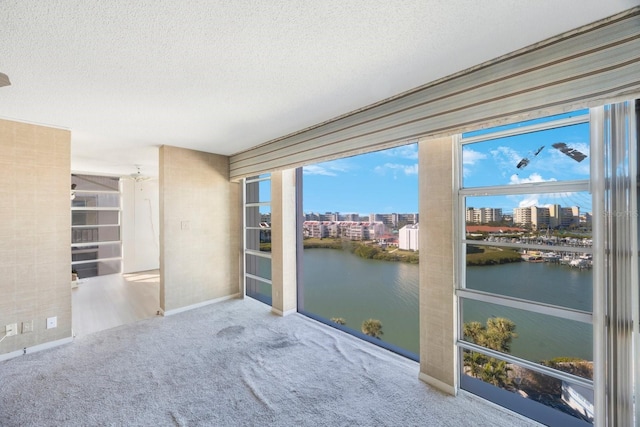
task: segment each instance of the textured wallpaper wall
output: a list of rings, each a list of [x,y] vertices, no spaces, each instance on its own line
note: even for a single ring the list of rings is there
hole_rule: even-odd
[[[5,120],[0,120],[0,337],[4,335],[5,325],[16,323],[19,334],[4,339],[0,344],[0,355],[72,336],[71,312],[70,191],[70,131]],[[48,317],[56,317],[57,324],[55,328],[46,329]]]
[[[168,146],[162,146],[160,150],[160,195],[161,287],[160,304],[165,312],[233,295],[239,292],[241,256],[242,217],[240,184],[230,182],[228,178],[229,164],[228,157],[214,154]]]

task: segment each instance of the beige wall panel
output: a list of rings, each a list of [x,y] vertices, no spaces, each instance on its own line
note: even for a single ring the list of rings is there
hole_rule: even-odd
[[[0,181],[0,288],[0,331],[4,332],[5,325],[16,323],[18,327],[18,335],[5,338],[0,345],[0,355],[71,337],[71,304],[70,199],[70,131],[5,120],[0,120],[0,167],[3,172]],[[46,329],[46,318],[57,316],[57,328]],[[34,332],[22,333],[22,322],[33,322]]]
[[[275,312],[282,315],[297,311],[297,250],[296,243],[297,239],[296,218],[296,176],[295,169],[287,169],[287,170],[271,173],[272,246],[272,306]]]
[[[423,140],[419,144],[419,193],[420,197],[419,210],[421,221],[420,252],[420,370],[422,378],[448,392],[455,390],[456,378],[454,341],[455,337],[454,294],[453,219],[452,215],[453,197],[452,189],[453,175],[453,143],[451,137]]]
[[[161,225],[160,240],[161,296],[160,305],[165,312],[178,309],[237,294],[239,290],[239,260],[240,226],[242,215],[240,205],[238,184],[231,183],[228,178],[229,166],[228,157],[163,145],[160,150],[160,217]]]

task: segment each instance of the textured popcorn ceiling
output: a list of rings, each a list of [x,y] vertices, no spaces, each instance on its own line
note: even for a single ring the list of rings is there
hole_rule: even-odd
[[[122,174],[135,172],[134,164],[141,164],[145,173],[155,174],[158,145],[166,144],[228,155],[362,107],[547,38],[638,5],[638,0],[486,0],[475,2],[464,0],[291,0],[207,0],[0,0],[0,71],[8,75],[13,85],[0,89],[0,117],[68,128],[72,131],[72,169],[78,171]]]

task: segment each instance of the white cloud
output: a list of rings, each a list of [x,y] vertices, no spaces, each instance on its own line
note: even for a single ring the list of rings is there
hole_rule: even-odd
[[[544,179],[540,174],[536,173],[532,173],[527,177],[520,177],[516,174],[511,175],[509,184],[513,185],[517,184],[530,183],[541,182],[545,182],[558,181],[554,178]]]
[[[417,175],[418,173],[418,165],[416,162],[416,164],[405,166],[404,171],[405,174],[408,175]]]
[[[491,149],[490,153],[499,167],[506,168],[512,168],[516,166],[524,156],[523,156],[516,151],[509,147],[501,146],[492,151]]]
[[[393,171],[395,176],[395,173],[399,171],[404,173],[406,175],[416,175],[418,172],[418,165],[417,163],[410,165],[401,164],[393,163],[386,163],[383,165],[374,167],[374,171],[379,174],[385,175],[387,171]]]
[[[537,194],[517,195],[509,196],[512,200],[516,200],[518,203],[518,207],[528,207],[532,206],[547,207],[557,204],[564,207],[568,207],[577,206],[581,208],[585,211],[591,211],[591,201],[588,196],[582,193],[570,192],[562,192],[560,193],[551,193]]]
[[[308,175],[314,175],[333,176],[350,171],[353,167],[351,163],[347,160],[343,159],[337,159],[339,160],[329,161],[325,162],[311,165],[303,166],[303,174]]]
[[[532,194],[528,195],[525,195],[523,199],[519,201],[518,206],[519,207],[524,207],[539,206],[539,195],[537,194]]]
[[[418,148],[417,144],[412,144],[384,150],[379,153],[392,157],[397,157],[407,159],[414,160],[418,158]]]
[[[303,168],[303,174],[308,175],[314,175],[333,176],[337,176],[337,173],[333,172],[328,169],[321,166],[315,165],[308,165]]]
[[[465,149],[464,148],[462,158],[463,156],[463,164],[466,165],[473,165],[479,161],[487,158],[487,155],[484,153],[470,149]]]

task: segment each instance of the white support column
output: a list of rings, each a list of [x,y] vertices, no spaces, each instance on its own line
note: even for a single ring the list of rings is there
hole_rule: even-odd
[[[286,315],[297,311],[296,274],[297,267],[296,248],[297,234],[296,223],[296,177],[295,168],[271,173],[271,218],[272,240],[271,244],[272,252],[272,312],[281,315]]]

